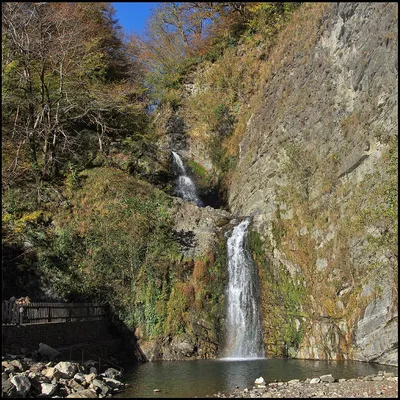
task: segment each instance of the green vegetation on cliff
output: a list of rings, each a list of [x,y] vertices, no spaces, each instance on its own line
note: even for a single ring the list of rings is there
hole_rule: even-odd
[[[264,335],[264,341],[267,346],[267,353],[269,356],[276,355],[292,356],[292,352],[297,350],[301,342],[302,334],[301,320],[304,315],[302,312],[302,304],[306,298],[307,292],[301,276],[298,272],[293,276],[285,269],[280,268],[279,264],[274,263],[272,254],[268,248],[266,241],[261,238],[259,233],[255,231],[250,231],[248,238],[249,247],[258,269],[261,294],[261,307]]]

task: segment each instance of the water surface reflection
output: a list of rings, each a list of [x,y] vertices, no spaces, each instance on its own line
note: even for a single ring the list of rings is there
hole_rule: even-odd
[[[237,386],[241,388],[252,387],[255,379],[262,376],[268,384],[276,380],[287,381],[293,379],[303,380],[307,378],[318,377],[324,374],[331,374],[337,378],[351,378],[375,374],[381,370],[398,374],[398,368],[375,364],[344,361],[321,361],[282,359],[258,359],[244,361],[208,360],[190,361],[150,362],[139,365],[124,374],[124,382],[130,385],[124,392],[114,397],[153,398],[187,398],[211,396],[219,391],[226,393],[233,391]],[[160,392],[153,391],[158,388]]]

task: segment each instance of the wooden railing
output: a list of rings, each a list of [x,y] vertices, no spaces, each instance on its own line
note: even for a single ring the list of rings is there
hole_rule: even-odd
[[[19,305],[14,302],[3,301],[2,306],[2,324],[25,324],[40,323],[63,322],[88,321],[102,319],[106,316],[104,308],[102,305],[94,303],[56,303],[38,302]]]
[[[11,324],[18,324],[20,323],[20,319],[19,306],[15,302],[3,301],[2,304],[2,323]]]

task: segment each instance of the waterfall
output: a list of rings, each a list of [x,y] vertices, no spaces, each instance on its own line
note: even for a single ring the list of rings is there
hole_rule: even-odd
[[[203,205],[202,201],[198,197],[196,188],[195,184],[192,179],[188,176],[185,168],[181,158],[176,152],[172,151],[173,158],[175,171],[178,176],[177,183],[175,190],[176,194],[183,199],[189,201],[195,202],[198,206],[202,207]]]
[[[228,273],[229,277],[227,302],[228,306],[227,313],[226,358],[231,359],[241,359],[264,358],[265,353],[262,334],[261,321],[258,306],[259,295],[258,292],[258,283],[256,267],[247,249],[247,230],[251,219],[246,219],[234,228],[231,235],[227,240],[228,262]]]

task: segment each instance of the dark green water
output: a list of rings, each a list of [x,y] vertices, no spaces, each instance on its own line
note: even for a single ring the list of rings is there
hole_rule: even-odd
[[[242,389],[253,387],[255,379],[262,376],[268,384],[276,380],[287,381],[293,379],[302,379],[318,377],[324,374],[331,374],[336,378],[352,378],[374,374],[380,371],[394,372],[397,376],[398,368],[375,364],[355,362],[295,360],[291,359],[259,359],[261,360],[237,361],[209,360],[190,361],[150,362],[136,366],[131,370],[125,372],[123,381],[129,385],[124,392],[114,397],[149,398],[187,398],[211,396],[218,391],[228,393],[232,391],[238,386]],[[161,390],[155,393],[153,389]]]

